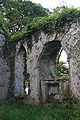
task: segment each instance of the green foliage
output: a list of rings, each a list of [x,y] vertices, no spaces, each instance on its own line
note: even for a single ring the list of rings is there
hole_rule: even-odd
[[[39,97],[39,98],[40,103],[38,104],[43,105],[43,99],[42,90],[40,90]]]
[[[57,63],[56,66],[57,66],[56,69],[56,75],[55,77],[51,71],[49,71],[50,75],[53,80],[68,80],[69,82],[69,73],[68,68],[64,65],[65,63],[61,61],[62,62]]]
[[[77,105],[77,99],[73,94],[68,84],[63,94],[63,96],[62,100],[65,106],[69,108],[73,107],[76,103]]]
[[[74,119],[72,120],[80,120],[80,118],[79,109],[75,109],[74,114],[73,113]]]
[[[24,30],[23,28],[21,32],[17,32],[16,34],[12,35],[11,34],[10,41],[17,41],[25,38],[27,33],[27,30],[25,26]]]
[[[4,32],[5,32],[7,38],[8,37],[9,39],[10,35],[10,34],[6,27],[6,26],[1,18],[0,19],[0,28],[1,26]]]
[[[56,78],[54,79],[59,80],[69,80],[69,70],[67,66],[65,66],[66,62],[62,61],[59,61],[60,59],[61,54],[63,50],[63,48],[61,48],[59,52],[58,50],[58,54],[57,54],[55,63],[56,65]]]
[[[71,24],[77,20],[79,20],[80,14],[80,10],[79,10],[75,8],[61,8],[61,11],[56,10],[58,11],[52,13],[48,16],[42,17],[38,17],[34,19],[31,23],[27,25],[27,27],[26,32],[25,30],[26,36],[27,36],[41,30],[47,33],[51,33],[54,32],[58,33],[60,32],[64,32],[65,28],[64,30],[64,27],[66,23],[70,26]],[[20,40],[19,34],[17,34],[17,39]],[[10,40],[13,41],[15,40],[14,37]],[[24,35],[25,34],[21,35],[24,36]]]
[[[16,0],[18,1],[12,0],[8,0],[6,3],[5,0],[3,2],[4,7],[3,12],[3,18],[7,18],[5,19],[4,19],[6,23],[8,30],[15,35],[11,35],[10,41],[14,41],[18,40],[16,41],[23,39],[28,36],[30,36],[36,32],[39,31],[44,31],[46,33],[50,34],[56,32],[56,37],[57,35],[57,33],[63,32],[61,33],[65,32],[65,24],[67,23],[69,27],[74,21],[75,23],[77,19],[79,22],[80,14],[80,10],[76,8],[73,8],[63,7],[59,9],[56,9],[53,13],[49,13],[49,15],[46,9],[42,8],[42,6],[40,5],[35,4],[29,1],[22,1]],[[13,33],[17,33],[15,34]]]
[[[76,109],[72,108],[73,109],[66,108],[61,105],[58,104],[54,105],[48,105],[50,104],[41,106],[25,105],[20,102],[21,101],[17,102],[17,99],[14,103],[13,101],[11,105],[10,102],[0,103],[0,120],[80,120],[80,108],[74,108]]]
[[[57,65],[56,72],[57,70],[56,76],[57,81],[58,79],[65,80],[69,80],[69,71],[67,67],[65,66],[65,62],[61,61],[58,63],[57,63],[56,67]]]
[[[32,32],[36,30],[46,30],[46,32],[49,31],[54,31],[52,32],[57,31],[59,32],[60,28],[63,28],[66,22],[67,23],[73,22],[73,20],[74,20],[78,17],[80,16],[80,11],[77,9],[75,9],[71,8],[73,9],[67,8],[62,8],[60,13],[58,10],[55,14],[55,12],[48,16],[49,17],[44,17],[38,18],[33,21],[32,22],[29,26],[28,24],[28,31],[29,29],[31,33]],[[77,15],[76,12],[75,11],[77,11]]]
[[[51,71],[49,69],[49,72],[51,79],[55,80],[55,77]]]
[[[3,15],[3,19],[4,19],[8,29],[10,32],[11,33],[13,34],[22,30],[22,27],[23,29],[25,25],[26,27],[34,18],[39,17],[45,16],[49,14],[48,13],[47,9],[43,8],[40,4],[32,3],[31,1],[25,0],[27,1],[23,0],[4,0],[3,3],[3,10],[2,8],[3,12],[2,11]]]

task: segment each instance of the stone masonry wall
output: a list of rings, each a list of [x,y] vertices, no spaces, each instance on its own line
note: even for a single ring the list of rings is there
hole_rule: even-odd
[[[25,85],[24,87],[25,80],[25,76],[24,73],[26,68],[25,67],[26,62],[25,64],[26,60],[26,52],[24,47],[20,45],[22,44],[18,43],[16,46],[16,51],[15,64],[15,91],[14,92],[15,96],[23,95],[24,93],[24,89]]]
[[[39,58],[43,49],[45,44],[51,41],[58,40],[61,42],[62,47],[65,51],[67,53],[69,65],[70,66],[69,71],[70,69],[70,80],[72,92],[77,96],[80,101],[80,29],[79,25],[80,26],[78,22],[74,23],[70,26],[70,29],[69,26],[67,28],[67,24],[65,27],[64,25],[65,31],[66,32],[57,34],[55,33],[50,35],[46,34],[43,32],[37,33],[37,37],[36,35],[33,35],[31,40],[32,42],[32,49],[27,49],[28,56],[27,59],[27,72],[29,73],[30,77],[30,86],[31,92],[30,96],[36,100],[34,101],[38,102],[39,98],[40,86],[40,69]],[[26,44],[26,48],[28,47]],[[46,79],[46,74],[45,77]]]
[[[6,46],[6,40],[5,35],[2,29],[1,28],[0,26],[0,100],[6,98],[8,93],[9,83],[10,74],[10,70],[7,60],[5,56]]]
[[[51,58],[49,62],[46,58],[46,60],[42,60],[40,64],[40,62],[39,59],[44,48],[45,44],[51,41],[60,41],[61,44],[63,49],[64,49],[67,54],[68,58],[70,74],[70,83],[72,91],[78,98],[79,102],[80,100],[80,26],[78,22],[75,23],[72,23],[72,25],[70,27],[64,26],[65,30],[65,32],[56,34],[57,33],[53,33],[50,35],[47,33],[41,32],[37,33],[37,35],[33,34],[31,39],[27,38],[28,40],[24,41],[23,45],[24,45],[26,52],[27,56],[27,60],[24,56],[25,52],[22,50],[23,51],[19,51],[19,48],[21,44],[19,41],[17,45],[16,45],[13,43],[7,43],[6,40],[5,35],[2,29],[0,27],[0,92],[0,99],[2,99],[8,96],[9,97],[14,97],[14,95],[18,95],[21,93],[23,93],[23,87],[24,75],[23,73],[25,69],[25,65],[24,63],[26,59],[27,65],[27,73],[29,74],[30,86],[30,90],[31,92],[29,97],[30,97],[36,102],[34,103],[39,103],[40,91],[40,83],[41,79],[47,80],[45,79],[51,79],[48,73],[48,75],[47,76],[48,71],[47,67],[48,68],[53,71],[54,71],[55,66],[54,65],[54,61],[52,65],[52,63]],[[30,41],[31,40],[32,47],[31,49],[27,48],[29,47],[28,41]],[[47,64],[48,63],[50,64]],[[45,75],[42,75],[43,74]]]
[[[15,43],[12,43],[8,42],[8,39],[5,34],[1,28],[0,26],[0,100],[3,99],[5,99],[7,96],[7,98],[11,98],[14,97],[14,76],[15,72],[13,71],[15,71],[14,66],[15,68]]]

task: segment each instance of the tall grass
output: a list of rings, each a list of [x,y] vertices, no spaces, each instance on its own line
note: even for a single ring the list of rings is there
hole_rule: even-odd
[[[21,103],[12,103],[14,104],[6,103],[0,103],[0,120],[80,120],[80,108],[71,108],[73,109],[66,108],[61,105],[58,104],[54,105],[48,105],[50,106],[45,105],[41,106],[37,106],[25,105]]]

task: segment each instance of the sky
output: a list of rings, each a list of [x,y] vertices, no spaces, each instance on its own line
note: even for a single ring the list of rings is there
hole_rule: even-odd
[[[80,0],[30,0],[36,3],[40,3],[43,7],[51,9],[58,7],[56,6],[60,6],[64,5],[69,7],[73,6],[76,7],[80,7]]]
[[[63,50],[60,57],[59,61],[63,61],[67,64],[64,64],[68,67],[69,67],[68,64],[67,59],[67,55],[65,51]]]

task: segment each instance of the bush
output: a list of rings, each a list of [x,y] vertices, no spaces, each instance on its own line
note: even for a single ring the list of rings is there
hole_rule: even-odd
[[[65,106],[69,108],[70,108],[77,104],[77,99],[73,93],[72,92],[69,86],[68,84],[63,94],[62,101]]]

